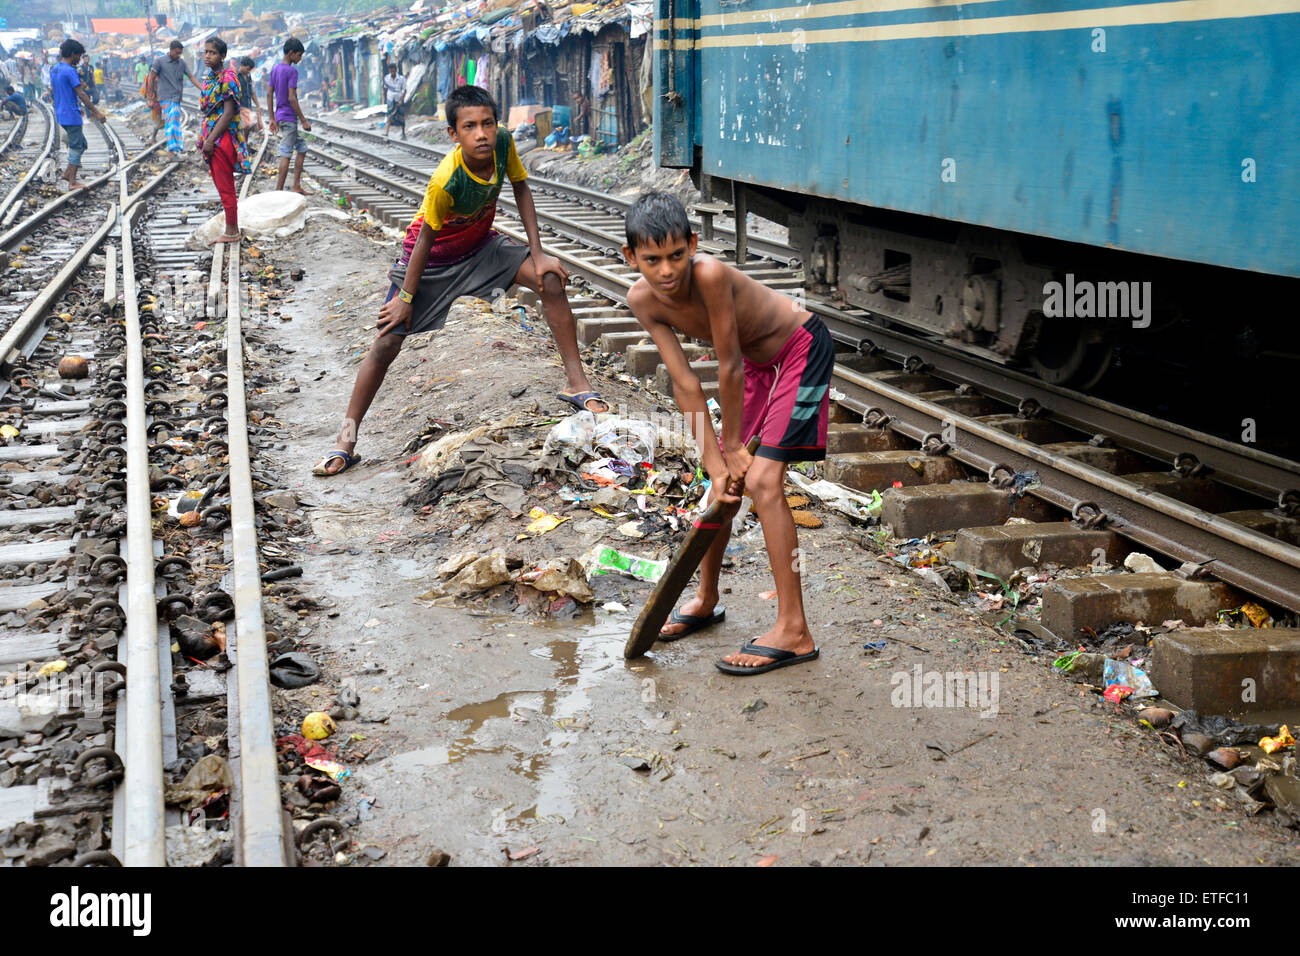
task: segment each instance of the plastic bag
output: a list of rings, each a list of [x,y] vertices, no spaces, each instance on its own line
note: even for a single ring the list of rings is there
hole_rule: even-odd
[[[860,494],[828,480],[811,480],[791,468],[787,473],[790,480],[803,491],[819,500],[826,506],[854,520],[863,521],[880,515],[882,500],[880,493],[876,490],[867,495]]]
[[[1146,673],[1131,663],[1107,658],[1103,666],[1103,683],[1106,688],[1116,685],[1132,689],[1132,695],[1135,699],[1159,696]]]
[[[592,443],[596,428],[595,415],[584,409],[562,420],[553,426],[547,436],[542,449],[542,457],[555,452],[561,452],[567,460],[577,462],[590,458],[593,454]]]
[[[595,447],[608,450],[612,458],[632,464],[653,463],[658,433],[657,426],[647,421],[627,418],[610,418],[596,423],[593,439]]]

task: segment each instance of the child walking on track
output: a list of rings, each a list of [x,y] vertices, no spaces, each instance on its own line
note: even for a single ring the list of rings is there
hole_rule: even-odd
[[[311,194],[300,185],[308,145],[302,133],[311,131],[311,125],[302,112],[297,95],[298,79],[297,65],[303,58],[304,46],[300,39],[290,37],[283,45],[284,59],[272,67],[268,82],[268,112],[270,116],[270,132],[280,134],[278,151],[280,159],[276,190],[283,190],[287,179],[291,157],[296,152],[292,190],[304,195]]]
[[[220,37],[212,37],[204,42],[204,64],[207,70],[199,102],[200,118],[199,147],[208,164],[225,213],[225,232],[214,243],[238,242],[240,238],[235,180],[235,174],[248,175],[250,171],[249,156],[240,121],[239,102],[241,81],[236,71],[224,67],[227,45]]]
[[[655,343],[673,382],[673,395],[697,439],[714,496],[729,508],[719,535],[702,561],[697,592],[660,631],[660,640],[671,641],[723,620],[724,610],[718,606],[720,571],[742,485],[761,524],[779,599],[776,626],[715,663],[724,673],[746,676],[816,659],[819,655],[804,614],[796,528],[783,493],[787,463],[825,459],[829,404],[829,385],[834,365],[834,343],[822,322],[784,296],[710,256],[696,253],[697,241],[682,204],[670,194],[652,193],[641,196],[627,213],[625,259],[642,274],[628,294],[628,305]],[[721,439],[715,434],[701,383],[690,366],[678,338],[678,332],[714,344],[719,367]],[[752,457],[745,447],[755,435],[761,440]]]
[[[62,177],[66,182],[69,191],[84,188],[76,179],[81,163],[82,155],[88,145],[84,135],[82,107],[102,123],[106,117],[92,103],[81,82],[76,68],[85,52],[84,46],[76,39],[65,39],[59,48],[60,62],[50,69],[50,82],[56,122],[64,129],[68,144],[68,165]]]
[[[445,111],[455,149],[444,158],[430,179],[423,203],[407,231],[400,258],[389,271],[390,288],[377,323],[379,334],[360,367],[336,448],[312,469],[317,476],[335,476],[360,460],[354,453],[358,428],[408,334],[441,330],[454,300],[461,296],[496,297],[514,283],[540,293],[545,316],[563,360],[569,390],[556,396],[578,408],[599,414],[609,407],[590,387],[581,363],[574,320],[564,288],[568,275],[560,261],[542,251],[532,193],[509,130],[498,125],[495,100],[481,87],[460,86],[448,96]],[[522,245],[492,231],[497,198],[508,177],[529,244]]]

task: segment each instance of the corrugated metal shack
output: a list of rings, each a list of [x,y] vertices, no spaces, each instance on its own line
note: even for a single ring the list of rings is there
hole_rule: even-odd
[[[331,104],[351,103],[362,109],[382,105],[382,76],[392,61],[408,79],[409,112],[436,116],[444,99],[453,87],[466,82],[481,86],[495,95],[505,119],[516,106],[535,105],[568,108],[573,134],[588,134],[612,145],[625,144],[648,125],[650,75],[646,41],[651,21],[650,2],[577,3],[553,8],[538,0],[511,4],[503,0],[480,0],[434,13],[415,11],[372,12],[362,23],[321,17],[309,21],[313,40],[322,50],[321,65],[331,80]]]

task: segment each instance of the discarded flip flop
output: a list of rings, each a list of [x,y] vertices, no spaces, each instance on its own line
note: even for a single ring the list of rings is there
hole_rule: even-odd
[[[556,397],[572,405],[581,411],[593,411],[587,407],[587,402],[595,400],[605,405],[605,409],[609,410],[609,404],[596,391],[589,391],[578,393],[568,393],[561,391],[556,393]]]
[[[723,660],[715,661],[715,666],[724,673],[740,676],[751,676],[786,666],[810,661],[819,657],[819,648],[815,647],[813,651],[802,655],[797,655],[790,651],[755,644],[751,642],[742,646],[739,653],[770,658],[772,663],[751,667],[731,664]]]
[[[313,475],[325,477],[331,477],[342,473],[361,461],[361,456],[348,453],[342,450],[334,450],[327,454],[312,470]],[[335,459],[342,459],[344,463],[342,467],[332,472],[327,469],[328,464]]]
[[[696,615],[686,614],[674,609],[670,617],[669,624],[686,624],[686,628],[678,632],[670,634],[665,634],[661,631],[657,639],[662,642],[672,642],[697,631],[721,622],[725,617],[725,607],[716,607],[710,615]]]

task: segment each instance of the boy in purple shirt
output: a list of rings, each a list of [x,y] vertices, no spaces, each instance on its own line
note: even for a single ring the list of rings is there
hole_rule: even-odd
[[[283,45],[284,58],[282,62],[274,65],[269,75],[268,111],[271,115],[270,133],[280,132],[278,152],[280,159],[276,190],[284,190],[291,154],[297,152],[292,190],[303,195],[311,194],[301,186],[301,176],[308,146],[301,132],[311,132],[311,124],[302,113],[297,96],[298,74],[296,66],[304,56],[304,46],[299,39],[291,37]]]

